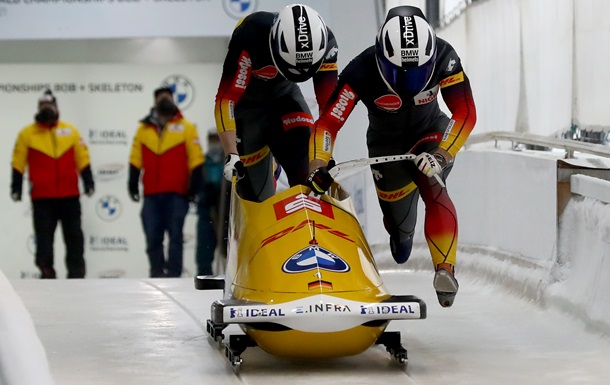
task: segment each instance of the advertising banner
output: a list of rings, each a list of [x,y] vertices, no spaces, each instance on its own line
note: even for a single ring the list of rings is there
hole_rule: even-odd
[[[220,77],[220,66],[211,64],[183,65],[0,65],[0,125],[3,129],[4,140],[0,141],[0,152],[3,156],[4,172],[0,172],[0,185],[5,187],[5,194],[0,194],[0,206],[4,210],[0,220],[0,235],[2,250],[0,254],[0,269],[9,279],[38,277],[38,270],[34,263],[35,240],[32,223],[28,180],[24,178],[23,199],[17,203],[12,202],[9,196],[11,161],[14,143],[20,130],[34,121],[38,98],[47,88],[56,96],[61,120],[75,125],[89,149],[96,190],[92,197],[81,196],[82,223],[85,239],[85,256],[87,264],[87,277],[148,277],[148,267],[145,240],[140,217],[141,203],[132,202],[128,197],[127,188],[130,149],[139,121],[147,115],[153,105],[153,90],[166,84],[175,90],[175,100],[186,118],[196,124],[205,151],[207,132],[215,127],[213,112],[215,95]],[[192,206],[184,228],[184,276],[195,275],[196,211]],[[55,267],[60,278],[65,277],[63,237],[59,225],[55,235]]]
[[[238,20],[255,11],[276,11],[294,2],[287,0],[0,0],[0,40],[33,39],[73,39],[163,37],[195,37],[230,36]],[[330,2],[321,0],[310,0],[306,3],[313,7],[324,17],[328,18]]]

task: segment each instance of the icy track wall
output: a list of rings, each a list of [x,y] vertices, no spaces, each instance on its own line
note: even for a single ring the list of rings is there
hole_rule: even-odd
[[[517,294],[546,306],[557,306],[599,330],[610,332],[610,310],[607,306],[610,290],[610,181],[577,174],[570,177],[571,192],[566,208],[558,216],[558,161],[563,154],[545,152],[477,149],[461,151],[458,155],[454,168],[447,181],[448,190],[456,207],[459,222],[458,275],[465,274],[501,285]],[[369,170],[362,170],[361,174],[352,175],[343,182],[354,196],[356,208],[360,196],[366,197],[360,217],[381,269],[419,269],[432,272],[432,263],[423,232],[425,210],[420,199],[414,249],[410,259],[405,265],[397,266],[389,254],[388,237],[381,224],[381,215]]]
[[[0,270],[0,384],[45,385],[51,385],[55,383],[51,376],[45,351],[35,329],[30,315],[21,300],[14,291],[10,283]]]

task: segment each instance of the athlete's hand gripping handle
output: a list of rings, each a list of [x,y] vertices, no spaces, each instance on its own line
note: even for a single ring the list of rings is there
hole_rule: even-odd
[[[414,162],[416,166],[422,173],[430,178],[435,177],[440,184],[444,187],[445,186],[440,175],[443,169],[447,164],[447,160],[440,154],[436,153],[432,154],[426,153],[428,152],[423,152],[415,157]]]
[[[308,178],[307,183],[314,193],[321,195],[329,190],[334,181],[333,177],[329,174],[327,166],[322,166],[317,168],[311,172]]]
[[[224,168],[223,173],[224,176],[227,181],[231,181],[234,174],[236,175],[238,180],[245,176],[245,167],[241,161],[239,155],[234,153],[231,153],[226,156]]]

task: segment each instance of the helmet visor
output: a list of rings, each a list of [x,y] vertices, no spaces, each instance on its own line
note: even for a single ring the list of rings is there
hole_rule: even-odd
[[[420,66],[411,68],[403,69],[396,66],[383,57],[381,58],[378,57],[378,66],[382,75],[390,87],[401,97],[413,97],[422,91],[429,82],[434,69],[435,58]]]

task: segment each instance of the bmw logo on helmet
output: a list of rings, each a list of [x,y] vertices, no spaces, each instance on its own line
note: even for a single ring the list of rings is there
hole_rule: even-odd
[[[161,87],[167,87],[171,88],[174,96],[174,101],[176,105],[180,110],[184,110],[188,108],[192,103],[195,97],[195,91],[194,87],[193,82],[183,75],[176,74],[166,77],[161,83]]]
[[[238,20],[251,13],[255,11],[257,7],[256,0],[223,0],[223,7],[227,15],[233,18]]]
[[[122,212],[122,206],[118,198],[111,195],[105,195],[100,198],[97,202],[96,207],[96,213],[102,220],[107,221],[114,221],[119,218]]]

